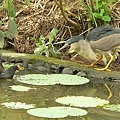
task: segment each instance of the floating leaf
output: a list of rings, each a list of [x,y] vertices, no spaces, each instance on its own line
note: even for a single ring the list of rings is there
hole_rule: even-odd
[[[0,104],[3,105],[8,108],[15,109],[27,109],[34,108],[36,106],[33,104],[29,104],[18,102],[7,102]]]
[[[87,111],[77,108],[67,107],[50,107],[46,108],[39,108],[27,110],[27,113],[34,116],[46,118],[64,118],[70,115],[71,116],[82,116],[87,114]]]
[[[28,91],[30,89],[34,89],[36,88],[32,88],[24,86],[16,85],[12,85],[14,86],[9,86],[12,90],[17,91]]]
[[[60,74],[51,74],[47,75],[41,74],[27,74],[29,75],[21,76],[18,78],[17,77],[18,81],[19,81],[23,83],[31,84],[36,85],[53,85],[57,84],[70,85],[79,85],[84,84],[89,82],[89,79],[85,78],[86,77],[81,77],[76,75]]]
[[[55,100],[58,104],[59,103],[72,106],[81,107],[92,107],[103,106],[105,104],[109,104],[109,101],[107,100],[102,99],[98,98],[89,97],[81,96],[68,96],[66,97],[62,97]]]
[[[107,105],[102,108],[104,109],[112,111],[119,112],[120,112],[120,104],[114,105],[116,104],[111,104],[113,105]]]

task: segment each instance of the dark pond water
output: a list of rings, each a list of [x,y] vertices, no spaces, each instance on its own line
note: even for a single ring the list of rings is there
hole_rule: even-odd
[[[94,78],[94,81],[92,81],[84,85],[69,86],[63,85],[43,86],[41,86],[29,85],[18,82],[16,79],[12,80],[1,80],[0,83],[0,104],[6,102],[24,102],[28,104],[36,104],[36,107],[40,107],[40,108],[44,107],[63,106],[55,102],[55,99],[59,97],[62,97],[70,95],[74,95],[81,96],[81,95],[94,97],[98,97],[102,99],[107,99],[109,94],[108,90],[106,88],[103,83],[100,83],[100,80]],[[57,119],[60,120],[120,120],[120,113],[107,111],[100,108],[87,108],[88,113],[87,116],[79,117],[69,117],[62,119]],[[32,116],[28,114],[27,114],[26,110],[22,110],[18,109],[19,110],[14,110],[9,108],[3,107],[5,106],[0,105],[0,120],[50,120],[46,118],[40,118]],[[111,105],[112,104],[120,104],[120,84],[115,82],[111,82],[107,83],[113,94],[113,95],[109,100]],[[8,87],[12,85],[22,85],[34,88],[36,88],[37,89],[33,89],[26,92],[17,92],[10,89],[10,88]],[[51,119],[54,120],[58,120],[56,119]],[[28,70],[27,73],[29,73]]]

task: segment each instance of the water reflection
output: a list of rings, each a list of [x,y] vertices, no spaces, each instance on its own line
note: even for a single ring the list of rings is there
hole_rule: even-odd
[[[4,102],[24,102],[27,104],[36,104],[36,107],[44,107],[63,106],[55,102],[55,100],[56,98],[70,95],[78,96],[85,95],[83,96],[98,97],[103,99],[107,99],[109,94],[108,91],[104,85],[105,84],[99,81],[101,80],[94,80],[88,83],[89,84],[72,86],[64,85],[45,86],[41,86],[29,85],[18,82],[15,78],[14,80],[1,80],[0,83],[0,104]],[[85,109],[90,112],[89,113],[87,116],[81,117],[72,117],[68,116],[67,118],[62,119],[58,119],[59,120],[119,120],[120,118],[120,117],[119,113],[107,111],[107,110],[100,109],[94,108],[87,108],[89,109]],[[29,115],[26,112],[26,110],[14,110],[6,108],[2,106],[0,106],[0,114],[1,118],[0,120],[49,120],[46,118],[40,118]],[[120,85],[115,82],[107,82],[107,83],[113,94],[113,95],[109,100],[111,105],[112,104],[120,104]],[[8,87],[12,85],[21,85],[29,87],[35,88],[37,89],[33,89],[26,92],[17,92],[10,89],[10,88]],[[29,73],[28,71],[26,72],[24,72],[24,74]],[[52,120],[56,120],[56,119],[52,119]]]

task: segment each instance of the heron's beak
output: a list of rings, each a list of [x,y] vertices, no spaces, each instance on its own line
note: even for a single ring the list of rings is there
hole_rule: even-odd
[[[67,47],[68,45],[69,44],[65,44],[65,45],[61,47],[58,51],[59,52],[63,49]]]

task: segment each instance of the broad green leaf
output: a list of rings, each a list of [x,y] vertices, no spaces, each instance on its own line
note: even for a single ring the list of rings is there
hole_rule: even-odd
[[[93,15],[94,17],[99,18],[100,18],[100,13],[94,12]]]
[[[83,110],[79,108],[66,107],[56,106],[58,107],[54,107],[42,108],[38,108],[27,110],[27,113],[34,116],[46,118],[64,118],[68,116],[83,116],[87,114],[87,111]]]
[[[18,33],[17,26],[14,20],[10,18],[8,24],[8,31],[10,34],[13,39],[17,34]]]
[[[40,45],[39,47],[34,50],[34,53],[38,55],[43,54],[41,53],[47,49],[47,46],[44,45]]]
[[[17,78],[18,81],[24,83],[36,85],[53,85],[57,84],[70,85],[80,85],[85,84],[89,82],[89,79],[85,78],[86,77],[81,77],[76,75],[60,74],[50,74],[46,75],[42,74],[29,74],[27,75],[21,76]]]
[[[46,43],[45,42],[45,38],[42,34],[39,38],[39,42],[42,44]]]
[[[57,57],[57,53],[54,49],[54,46],[51,44],[50,43],[48,47],[50,52],[53,57]]]
[[[11,33],[9,31],[5,31],[4,34],[4,36],[10,39],[12,39]]]
[[[102,20],[107,21],[111,21],[111,17],[106,15],[107,16],[102,16]]]
[[[7,9],[9,16],[13,17],[14,19],[16,17],[16,13],[14,9],[14,7],[12,1],[14,0],[5,0],[6,9]]]
[[[102,17],[104,13],[104,9],[101,9],[100,12],[100,16]]]
[[[4,45],[4,35],[2,31],[0,31],[0,47],[1,49]]]
[[[45,52],[45,55],[46,57],[50,57],[50,55],[49,51],[48,46],[47,47],[44,52]]]
[[[94,9],[98,9],[102,7],[101,6],[100,4],[96,4],[98,5],[94,6]]]
[[[52,43],[58,32],[59,31],[55,28],[53,28],[49,35],[49,43]]]
[[[0,104],[3,105],[8,108],[13,109],[27,109],[34,108],[36,106],[33,104],[28,104],[20,102],[7,102]]]
[[[81,107],[85,107],[85,108],[89,107],[93,107],[102,106],[106,104],[109,104],[109,101],[107,100],[102,99],[98,98],[89,97],[81,96],[69,96],[65,97],[62,97],[55,100],[58,104],[59,103],[71,106]]]
[[[120,112],[120,104],[114,105],[116,104],[111,104],[113,105],[107,105],[102,108],[104,109],[112,111],[119,112]]]
[[[102,5],[107,5],[107,2],[106,1],[102,1]]]
[[[88,18],[87,21],[91,21],[91,18]]]

